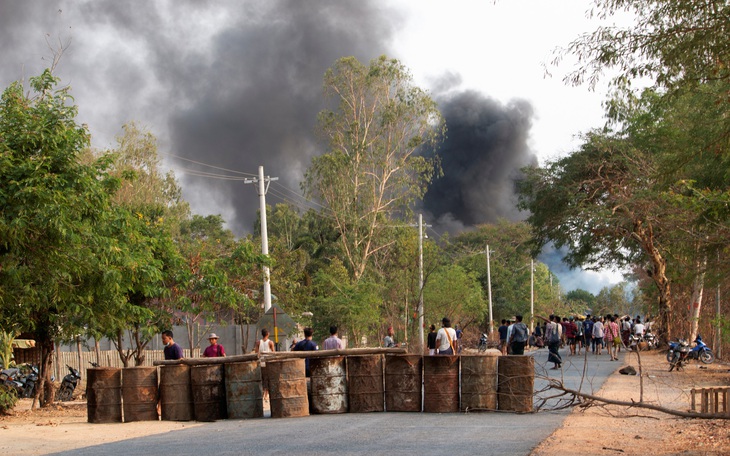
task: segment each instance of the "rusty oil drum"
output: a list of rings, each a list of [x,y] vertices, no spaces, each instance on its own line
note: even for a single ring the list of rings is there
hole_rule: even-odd
[[[121,390],[122,370],[118,368],[91,368],[87,370],[87,386],[86,390],[87,400],[87,417],[89,423],[118,423],[122,422],[122,395]]]
[[[433,413],[450,413],[459,411],[459,356],[438,355],[434,356],[427,356],[423,358],[424,381],[424,388],[423,411]]]
[[[190,373],[191,367],[188,365],[180,364],[178,365],[165,365],[160,367],[160,400],[161,416],[162,420],[175,421],[190,421],[194,419],[194,411]]]
[[[497,386],[498,398],[498,409],[504,411],[529,412],[533,411],[534,369],[534,358],[530,356],[517,355],[499,356],[498,367],[498,382]]]
[[[268,360],[265,365],[268,372],[271,414],[272,418],[309,416],[309,404],[307,394],[307,380],[305,374],[305,359],[282,359],[280,360]]]
[[[383,356],[379,355],[362,355],[350,356],[346,357],[348,380],[348,388],[349,410],[351,413],[374,412],[382,412],[385,410],[384,405],[384,387]]]
[[[488,355],[461,355],[461,411],[480,410],[497,410],[497,392],[498,356]]]
[[[311,385],[310,408],[310,413],[321,414],[347,413],[348,409],[348,401],[346,367],[344,356],[333,356],[335,357],[317,358],[310,359]]]
[[[421,412],[422,360],[422,355],[412,355],[388,354],[385,358],[385,393],[386,411],[391,412],[395,411],[406,412]]]
[[[263,401],[262,378],[261,368],[258,361],[251,361],[249,362],[242,362],[225,364],[225,377],[227,408],[228,418],[235,419],[254,418],[263,417]]]
[[[191,371],[191,382],[195,420],[202,421],[208,422],[226,418],[226,396],[224,378],[224,364],[213,364],[211,365],[202,365],[192,366]]]
[[[124,422],[143,421],[155,421],[160,419],[157,411],[158,391],[158,376],[156,367],[130,367],[122,369],[122,390]]]

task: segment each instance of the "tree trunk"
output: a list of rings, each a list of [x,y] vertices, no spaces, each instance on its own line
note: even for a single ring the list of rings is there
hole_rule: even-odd
[[[646,272],[656,285],[659,297],[658,307],[659,315],[658,328],[656,328],[656,334],[661,345],[668,345],[672,323],[672,310],[671,285],[666,273],[666,260],[662,255],[659,249],[654,242],[653,229],[651,225],[644,225],[643,221],[639,220],[634,222],[634,230],[633,235],[640,243],[649,260],[650,264],[647,268]]]
[[[698,326],[703,296],[705,274],[707,262],[707,258],[705,256],[702,262],[698,261],[696,265],[697,273],[693,282],[690,315],[690,341],[694,341],[697,336],[698,330]]]

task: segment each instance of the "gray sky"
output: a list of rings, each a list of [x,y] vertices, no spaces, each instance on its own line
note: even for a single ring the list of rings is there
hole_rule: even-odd
[[[551,69],[553,77],[545,77],[544,63],[550,60],[552,50],[595,28],[597,22],[586,18],[589,0],[438,1],[434,0],[370,1],[313,0],[309,1],[151,1],[143,0],[31,1],[0,0],[0,86],[38,74],[49,65],[53,49],[68,43],[56,73],[71,89],[79,108],[79,121],[89,125],[95,148],[112,148],[124,122],[135,121],[156,135],[167,166],[174,170],[195,213],[221,213],[236,234],[250,233],[258,205],[255,187],[235,180],[199,176],[202,171],[239,178],[256,173],[259,165],[280,180],[272,184],[267,202],[295,201],[300,207],[312,206],[296,196],[305,168],[322,147],[312,134],[317,114],[322,108],[322,75],[339,57],[352,55],[365,62],[383,53],[401,60],[412,72],[416,83],[432,92],[446,118],[450,133],[441,152],[445,174],[429,191],[424,206],[425,220],[451,232],[501,217],[521,218],[514,208],[513,180],[520,167],[570,152],[578,143],[574,135],[601,125],[604,88],[594,92],[564,85],[560,79],[569,67]],[[567,290],[579,286],[595,292],[616,278],[616,274],[578,274],[561,272],[560,278]]]

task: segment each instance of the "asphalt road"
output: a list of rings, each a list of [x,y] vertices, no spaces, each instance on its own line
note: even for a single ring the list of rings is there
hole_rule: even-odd
[[[322,415],[294,418],[235,420],[224,420],[178,431],[63,452],[58,455],[181,455],[208,456],[269,454],[286,455],[412,454],[444,456],[450,454],[473,455],[526,455],[561,425],[570,410],[546,410],[563,405],[560,399],[550,399],[539,413],[529,414],[500,413],[494,412],[441,414],[418,413],[377,413]],[[562,379],[566,386],[596,393],[608,376],[624,364],[620,362],[610,362],[606,354],[599,357],[588,355],[584,375],[584,356],[568,357],[566,348],[560,351],[564,359],[563,370],[550,370],[551,363],[547,363],[547,348],[529,353],[535,357],[536,374],[535,389],[539,392],[548,382],[547,378]],[[555,390],[536,393],[536,403],[541,403],[543,399],[555,395]],[[104,427],[109,425],[99,425],[99,432],[104,432]]]

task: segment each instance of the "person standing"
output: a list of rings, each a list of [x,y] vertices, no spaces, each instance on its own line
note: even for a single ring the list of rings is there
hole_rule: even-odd
[[[621,344],[621,340],[619,332],[619,327],[616,321],[616,316],[611,316],[609,321],[605,326],[605,339],[607,344],[607,348],[611,357],[611,360],[614,361],[618,360],[618,351]]]
[[[259,354],[270,353],[275,352],[275,345],[273,341],[269,339],[270,334],[267,328],[262,328],[261,331],[262,339],[260,339],[258,343],[255,347],[255,352]]]
[[[584,346],[586,353],[593,348],[592,345],[592,339],[593,321],[589,313],[586,317],[584,324]]]
[[[433,356],[436,352],[436,339],[437,335],[435,325],[431,324],[429,329],[429,333],[427,337],[427,346],[429,351],[429,355]]]
[[[576,338],[577,354],[580,355],[583,344],[584,336],[583,322],[580,316],[575,318],[575,324],[577,329]]]
[[[570,355],[572,356],[576,354],[576,349],[577,327],[574,321],[574,317],[570,316],[567,321],[567,322],[563,327],[565,331],[565,336],[569,349]]]
[[[183,358],[183,350],[178,344],[174,342],[173,337],[173,331],[167,330],[161,334],[161,338],[164,345],[163,351],[165,360],[177,360]]]
[[[513,355],[524,355],[524,349],[528,339],[529,332],[527,326],[522,322],[523,318],[522,315],[516,315],[516,321],[514,325],[512,330],[510,342],[511,350]]]
[[[444,317],[442,320],[442,328],[438,332],[436,338],[436,345],[438,349],[438,353],[441,355],[454,355],[457,351],[457,347],[458,343],[456,339],[456,334],[455,330],[451,326],[450,318]]]
[[[273,341],[269,339],[269,332],[267,328],[262,328],[261,331],[262,338],[255,347],[255,352],[259,354],[259,358],[263,354],[275,352],[275,345]],[[263,398],[264,401],[268,400],[269,396],[269,384],[268,371],[266,368],[266,363],[264,359],[260,359],[260,363],[262,380]]]
[[[292,351],[315,351],[319,349],[318,345],[312,340],[313,333],[313,329],[307,326],[304,330],[304,334],[305,338],[296,344]],[[305,360],[305,372],[307,377],[311,376],[309,365],[309,360],[307,357]]]
[[[323,344],[323,350],[340,349],[344,349],[344,343],[337,335],[338,330],[337,326],[330,326],[330,337],[326,339]]]
[[[507,334],[508,328],[506,319],[502,319],[501,324],[498,329],[499,336],[500,340],[499,348],[503,355],[507,355]]]
[[[605,334],[604,330],[604,326],[601,320],[602,318],[600,317],[594,322],[592,332],[593,342],[595,347],[594,352],[597,356],[602,354],[603,340]]]
[[[210,344],[205,350],[202,357],[224,357],[226,356],[224,347],[220,344],[218,344],[218,336],[214,333],[210,333],[208,339]]]
[[[550,369],[560,369],[562,365],[562,359],[559,353],[562,327],[559,323],[559,318],[551,314],[548,319],[539,316],[537,317],[547,322],[546,323],[545,336],[549,351],[548,361],[554,363],[554,366]]]
[[[384,338],[383,345],[386,348],[390,348],[397,347],[397,345],[394,340],[394,331],[392,326],[391,326],[387,328],[387,334]]]

